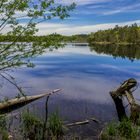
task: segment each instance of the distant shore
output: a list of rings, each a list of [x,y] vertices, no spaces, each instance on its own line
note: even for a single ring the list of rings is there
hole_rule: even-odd
[[[90,42],[90,44],[94,44],[105,45],[109,45],[113,44],[120,45],[127,45],[140,44],[140,43],[136,43],[122,42],[115,42],[117,43],[113,42]]]

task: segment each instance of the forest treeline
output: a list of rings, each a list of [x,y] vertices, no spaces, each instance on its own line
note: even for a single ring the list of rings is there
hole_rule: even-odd
[[[82,43],[88,42],[92,44],[95,43],[112,43],[132,44],[139,44],[140,42],[140,26],[139,26],[135,23],[130,26],[126,25],[127,26],[120,27],[117,25],[113,28],[112,29],[102,30],[89,34],[82,34],[67,36],[61,35],[56,33],[48,35],[40,36],[27,36],[29,37],[23,36],[18,39],[17,38],[16,36],[2,35],[0,35],[0,42],[12,42],[16,40],[18,42],[45,42],[49,40],[50,38],[53,42],[53,40],[58,40],[63,42]]]
[[[40,42],[40,41],[44,42],[51,38],[54,39],[55,38],[59,38],[61,41],[63,38],[61,35],[57,34],[50,34],[52,35],[42,36],[26,36],[28,37],[24,36],[23,36],[19,38],[17,36],[5,35],[0,35],[0,42],[14,42],[12,41],[21,42]]]
[[[73,42],[71,43],[77,42],[84,43],[88,41],[88,38],[89,36],[85,34],[81,34],[77,35],[66,36],[55,33],[53,34],[48,35],[44,36],[46,35],[42,36],[27,36],[29,37],[23,36],[18,39],[17,39],[18,37],[17,36],[1,35],[0,36],[0,42],[12,42],[16,40],[16,42],[45,42],[49,40],[53,41],[54,40],[58,39],[59,41],[66,42]]]
[[[106,30],[101,30],[94,33],[91,33],[89,36],[89,42],[92,43],[125,43],[123,44],[132,43],[140,43],[140,27],[135,23],[130,26],[126,25],[127,26],[120,27],[117,25],[116,24],[115,28]]]

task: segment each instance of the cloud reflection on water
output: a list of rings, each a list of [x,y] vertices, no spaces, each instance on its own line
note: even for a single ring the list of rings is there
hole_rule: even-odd
[[[31,87],[26,89],[27,94],[35,94],[45,92],[49,89],[61,88],[64,89],[62,93],[53,97],[51,102],[52,106],[50,106],[50,111],[56,107],[60,105],[61,106],[60,110],[63,111],[64,116],[73,119],[81,116],[76,116],[77,109],[81,106],[78,112],[82,111],[83,105],[87,104],[90,111],[90,116],[93,112],[93,116],[97,115],[98,118],[100,115],[105,116],[100,118],[108,119],[114,116],[115,110],[112,99],[110,97],[109,92],[115,88],[123,81],[131,77],[133,77],[140,81],[139,67],[140,61],[137,60],[132,63],[131,60],[118,58],[114,59],[110,56],[105,55],[101,55],[91,52],[88,47],[75,47],[71,46],[69,47],[53,51],[55,52],[46,53],[45,55],[38,57],[32,60],[36,63],[36,67],[32,70],[31,68],[27,69],[22,68],[12,73],[21,83],[23,87]],[[5,94],[6,95],[14,96],[14,88],[4,88]],[[43,106],[45,100],[40,100],[42,101],[37,102],[38,106],[39,107]],[[140,90],[138,89],[136,92],[135,96],[139,98],[139,94]],[[98,111],[103,113],[97,113],[94,108],[98,108]],[[69,106],[71,101],[72,110]],[[70,111],[74,112],[71,115]],[[108,105],[108,110],[106,109]]]

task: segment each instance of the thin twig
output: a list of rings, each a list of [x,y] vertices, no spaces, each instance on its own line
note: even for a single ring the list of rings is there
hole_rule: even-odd
[[[49,97],[51,96],[47,96],[45,105],[46,113],[44,124],[43,129],[43,133],[42,140],[45,140],[46,129],[47,125],[48,117],[48,105]]]
[[[21,87],[19,87],[17,83],[14,81],[12,76],[6,73],[4,74],[6,74],[13,80],[11,80],[2,74],[0,72],[0,76],[7,80],[7,81],[16,87],[21,95],[24,96],[25,96],[23,91]]]

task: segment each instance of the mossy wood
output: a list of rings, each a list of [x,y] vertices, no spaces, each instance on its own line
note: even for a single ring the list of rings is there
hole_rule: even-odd
[[[55,89],[57,90],[53,90],[49,92],[42,94],[31,96],[26,96],[18,98],[16,98],[6,101],[2,103],[0,103],[0,114],[8,113],[9,112],[16,109],[21,107],[36,100],[37,100],[46,96],[49,96],[57,92],[61,91],[61,89]]]
[[[126,111],[125,113],[125,108],[123,104],[123,98],[121,97],[125,96],[127,99],[130,106],[131,116],[130,114],[130,119],[135,123],[137,123],[139,121],[140,115],[140,105],[137,104],[134,97],[132,93],[133,91],[132,92],[133,88],[135,88],[136,87],[138,83],[137,82],[134,78],[131,78],[127,80],[122,83],[120,87],[115,90],[110,92],[110,94],[115,104],[119,120],[121,121],[122,119],[127,118]]]

